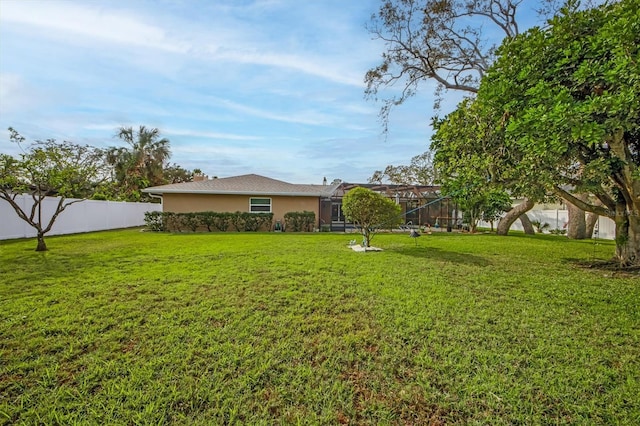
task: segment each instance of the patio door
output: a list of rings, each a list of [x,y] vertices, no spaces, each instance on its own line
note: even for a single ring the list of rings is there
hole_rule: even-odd
[[[331,230],[344,230],[345,226],[345,218],[342,211],[342,204],[338,202],[333,202],[331,208]]]

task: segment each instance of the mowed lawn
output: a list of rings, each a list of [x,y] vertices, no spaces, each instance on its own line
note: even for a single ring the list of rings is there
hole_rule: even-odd
[[[436,234],[413,240],[405,234],[379,234],[371,242],[383,252],[356,253],[346,246],[356,235],[268,233],[166,234],[127,230],[48,238],[49,253],[35,253],[35,240],[0,242],[0,424],[267,424],[397,424],[401,425],[490,424],[640,424],[640,276],[582,267],[582,262],[611,257],[613,242],[570,241],[563,237]]]

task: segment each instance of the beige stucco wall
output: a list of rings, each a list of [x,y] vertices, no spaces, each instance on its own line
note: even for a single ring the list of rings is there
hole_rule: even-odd
[[[319,219],[319,197],[296,197],[274,196],[222,195],[178,194],[163,194],[163,211],[168,212],[182,213],[203,211],[226,212],[249,212],[249,198],[271,198],[272,211],[274,215],[274,221],[284,221],[284,214],[288,212],[311,211],[315,213],[317,223]]]

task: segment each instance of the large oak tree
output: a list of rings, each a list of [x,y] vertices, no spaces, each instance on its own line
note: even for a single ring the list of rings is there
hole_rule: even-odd
[[[385,133],[388,129],[389,113],[393,107],[403,103],[426,85],[435,83],[436,107],[447,90],[461,91],[475,97],[482,79],[495,59],[496,48],[503,39],[510,40],[517,36],[520,31],[517,14],[523,0],[383,0],[378,12],[372,15],[369,30],[375,38],[383,42],[385,47],[380,64],[370,69],[365,75],[366,95],[371,98],[377,98],[381,90],[392,86],[399,87],[399,91],[385,98],[380,113]],[[499,232],[505,235],[513,222],[520,217],[524,221],[529,221],[524,213],[533,207],[535,200],[527,200],[518,207],[509,211],[499,226]],[[543,0],[538,3],[541,14],[553,14],[557,8],[555,0]],[[579,7],[574,2],[572,7]]]
[[[586,211],[609,217],[616,222],[616,257],[622,265],[640,265],[640,5],[638,0],[624,0],[579,12],[566,9],[545,28],[535,28],[503,44],[498,53],[498,59],[483,80],[476,100],[470,108],[489,130],[488,137],[479,139],[491,159],[490,178],[520,193],[557,195]],[[594,194],[595,198],[575,197],[571,192]]]
[[[480,103],[467,98],[459,104],[458,108],[443,119],[434,121],[433,125],[435,132],[432,137],[432,149],[434,153],[434,165],[444,192],[452,195],[467,214],[471,228],[482,216],[493,223],[500,212],[509,211],[514,212],[498,224],[498,234],[506,235],[513,221],[520,217],[524,228],[529,233],[534,233],[525,212],[533,207],[533,200],[544,198],[544,191],[533,192],[529,185],[520,186],[518,180],[513,180],[508,172],[508,166],[516,163],[518,159],[514,157],[508,158],[504,155],[503,131],[499,125],[486,118],[486,109],[480,109]],[[525,201],[511,210],[510,196],[523,197]]]

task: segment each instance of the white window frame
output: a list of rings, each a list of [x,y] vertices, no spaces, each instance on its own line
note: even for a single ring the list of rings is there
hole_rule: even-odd
[[[250,197],[249,200],[249,212],[252,213],[272,213],[272,198],[268,197]],[[269,200],[268,207],[269,205],[269,209],[268,211],[262,210],[254,211],[253,209],[254,205],[257,206],[265,206],[268,204],[255,204],[251,202],[254,200]]]

